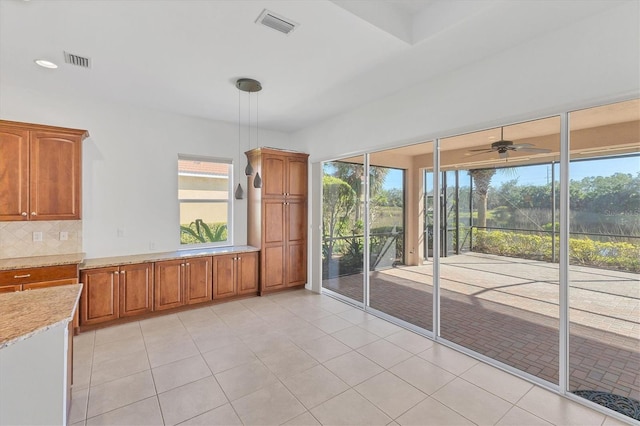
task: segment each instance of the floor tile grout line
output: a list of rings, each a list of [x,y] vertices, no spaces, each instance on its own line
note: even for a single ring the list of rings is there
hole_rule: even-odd
[[[378,335],[375,336],[379,337],[374,342],[370,342],[364,345],[362,345],[356,348],[352,348],[346,345],[351,350],[348,352],[354,352],[358,353],[373,362],[383,368],[383,372],[388,371],[393,374],[389,369],[405,361],[401,361],[388,368],[386,368],[375,362],[374,360],[359,352],[358,349],[381,340],[384,340],[405,351],[411,354],[411,357],[416,357],[439,368],[444,368],[439,365],[434,363],[419,356],[419,355],[405,349],[401,346],[387,340],[386,339],[396,333],[402,332],[402,330],[397,330],[397,331],[388,335],[383,337]],[[459,377],[464,381],[474,386],[484,390],[490,394],[495,396],[505,401],[511,405],[511,407],[501,418],[501,419],[512,409],[516,406],[521,409],[529,413],[529,411],[523,408],[518,405],[522,400],[532,389],[536,387],[535,384],[532,384],[532,388],[529,389],[524,395],[520,397],[516,403],[512,403],[506,400],[498,395],[496,395],[488,390],[467,380],[461,376],[468,371],[478,364],[477,361],[475,364],[469,367],[459,374],[453,373],[446,369],[443,369],[450,373],[454,374],[454,376]],[[309,339],[302,341],[295,341],[290,338],[287,335],[287,339],[298,349],[302,351],[317,362],[317,364],[311,367],[309,367],[298,373],[302,373],[316,366],[322,366],[326,369],[325,363],[344,354],[340,355],[325,361],[321,362],[314,357],[309,353],[301,346],[304,342],[316,340],[321,338],[325,336],[330,336],[334,338],[333,333],[328,333],[323,336],[319,336],[315,338]],[[87,402],[85,422],[89,419],[88,414],[88,408],[90,401],[90,395],[92,386],[93,372],[95,357],[96,340],[94,334],[94,339],[92,343],[92,347],[91,366],[90,370],[91,372],[89,379]],[[308,408],[303,404],[301,402],[293,392],[288,388],[284,382],[283,383],[284,378],[281,378],[277,375],[265,364],[263,360],[259,357],[249,348],[253,353],[256,357],[256,359],[260,360],[261,364],[271,372],[277,379],[294,397],[306,409],[305,411],[310,413],[313,417],[310,410],[314,408]],[[161,406],[159,404],[157,388],[155,382],[155,378],[153,375],[152,368],[149,368],[154,385],[155,393],[156,400],[158,400],[158,404],[160,407],[160,412],[162,416]],[[191,340],[195,343],[193,336],[189,330],[186,326],[183,320],[178,315],[178,318],[188,334]],[[145,346],[145,350],[147,354],[147,360],[150,364],[148,349],[146,345],[146,340],[143,332],[143,339]],[[368,400],[365,396],[359,393],[355,387],[362,383],[359,383],[353,386],[349,386],[349,388],[354,390],[360,395],[364,398]],[[423,401],[427,398],[432,398],[432,395],[439,391],[442,387],[446,386],[446,384],[434,391],[430,396],[428,393],[426,398],[421,401]],[[218,384],[220,386],[219,382],[217,382],[217,378],[207,363],[207,365],[209,370]],[[234,410],[237,416],[238,415],[235,409],[225,392],[225,397],[230,404]],[[400,377],[396,376],[397,377],[404,382],[415,388],[415,387]],[[308,322],[312,325],[314,324],[308,321],[301,317],[297,317],[302,321]],[[338,315],[330,312],[327,316],[334,316],[339,317]],[[199,356],[203,356],[203,354],[197,346]],[[264,321],[263,317],[255,312],[252,312],[259,317]],[[375,404],[371,403],[377,408],[384,412],[382,409]],[[607,417],[605,414],[603,421],[604,422],[606,421]],[[453,408],[443,404],[444,405],[456,412]],[[125,405],[126,406],[141,401],[138,401]],[[434,400],[442,404],[443,403],[434,398]],[[363,323],[357,324],[352,324],[353,325],[359,326]],[[237,331],[234,329],[234,336],[236,335]],[[359,327],[365,331],[369,331],[361,327]],[[531,414],[538,418],[538,416],[532,413]],[[177,362],[181,360],[176,360],[171,362]],[[289,311],[292,313],[297,316],[293,311]],[[404,413],[396,417],[397,418],[404,414]],[[226,325],[229,326],[228,323],[225,322]],[[329,371],[335,375],[330,369]],[[419,401],[414,407],[420,403]],[[214,407],[212,410],[208,410],[207,412],[215,409]],[[378,375],[383,373],[381,371]],[[423,350],[418,353],[424,352]],[[344,394],[348,389],[343,392]],[[132,374],[138,374],[137,372]],[[245,397],[243,396],[237,399]],[[118,408],[122,408],[125,406],[123,406]],[[412,408],[410,408],[406,411],[408,411]],[[369,378],[364,381],[371,379]],[[386,415],[391,418],[388,414]],[[337,330],[336,332],[341,331]],[[436,342],[432,342],[435,344]],[[371,377],[375,377],[375,375]],[[247,309],[251,310],[250,308]],[[340,343],[344,344],[343,342]],[[171,363],[166,363],[169,364]],[[167,364],[162,364],[165,365]],[[147,399],[149,398],[144,398]],[[320,405],[323,403],[319,404]],[[218,408],[220,407],[215,407]],[[199,413],[202,414],[204,413]],[[163,420],[164,422],[164,417]]]
[[[392,373],[386,369],[384,371],[379,373],[352,387],[352,389],[368,401],[377,408],[386,414],[390,418],[392,419],[392,422],[397,420],[400,417],[431,396],[422,391],[411,384],[400,378],[396,376]],[[385,373],[385,372],[393,375],[406,384],[426,396],[399,415],[395,417],[393,417],[372,401],[359,391],[355,388],[372,379]]]

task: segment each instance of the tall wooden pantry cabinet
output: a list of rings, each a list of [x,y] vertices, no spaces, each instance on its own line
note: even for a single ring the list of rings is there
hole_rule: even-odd
[[[253,167],[255,172],[248,180],[248,244],[260,248],[260,294],[303,285],[307,282],[307,224],[308,154],[265,148],[257,148],[246,153]],[[262,180],[262,188],[254,188],[255,174],[259,173]]]

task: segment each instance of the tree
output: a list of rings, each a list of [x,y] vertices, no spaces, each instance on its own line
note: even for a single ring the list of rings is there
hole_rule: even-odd
[[[487,197],[492,177],[496,174],[496,169],[474,169],[468,172],[472,176],[475,187],[475,191],[479,198],[478,209],[478,220],[476,225],[480,227],[486,227]]]
[[[340,235],[349,224],[349,217],[355,207],[357,198],[356,193],[348,183],[338,178],[328,175],[323,175],[323,225],[324,247],[326,258],[331,259],[336,236]]]

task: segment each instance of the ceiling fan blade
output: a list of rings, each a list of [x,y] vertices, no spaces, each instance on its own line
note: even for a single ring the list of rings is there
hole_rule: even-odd
[[[505,159],[509,157],[508,152],[509,151],[503,151],[505,152],[500,152],[499,154],[500,158],[504,158]]]
[[[532,144],[528,143],[524,143],[522,144],[516,144],[512,145],[512,148],[518,150],[522,149],[523,148],[532,148],[535,146]]]
[[[486,154],[494,152],[493,150],[484,150],[481,152],[477,152],[473,154],[467,153],[465,153],[465,156],[470,157],[476,156],[484,154]]]
[[[516,149],[520,152],[524,152],[541,153],[548,153],[552,151],[550,149],[534,148],[523,148],[521,149]]]
[[[494,150],[492,149],[483,148],[481,149],[474,149],[466,150],[469,152],[490,152]]]

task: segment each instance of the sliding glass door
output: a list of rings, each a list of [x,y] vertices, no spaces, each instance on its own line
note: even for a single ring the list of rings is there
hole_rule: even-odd
[[[440,262],[440,324],[442,338],[543,380],[557,385],[559,381],[559,269],[552,257],[554,214],[553,209],[553,162],[559,158],[560,136],[560,118],[552,118],[514,125],[442,140],[443,168],[456,168],[443,173],[441,199],[443,204],[442,233],[443,244]],[[459,191],[459,181],[472,181],[472,211],[460,207],[458,201],[470,198]],[[466,141],[470,142],[455,155],[444,156],[454,150]],[[462,229],[470,230],[470,234],[458,232]],[[470,216],[472,227],[467,228]]]
[[[584,398],[635,419],[640,419],[640,176],[640,100],[629,101],[456,136],[325,163],[323,187],[323,288],[372,312],[564,394],[576,400]]]
[[[322,287],[361,305],[364,301],[364,222],[365,180],[364,156],[358,156],[338,161],[326,162],[323,166],[323,179],[322,266]]]
[[[569,307],[569,391],[579,396],[606,406],[636,419],[640,419],[640,136],[640,104],[637,100],[574,112],[569,115],[571,156],[570,170]]]

